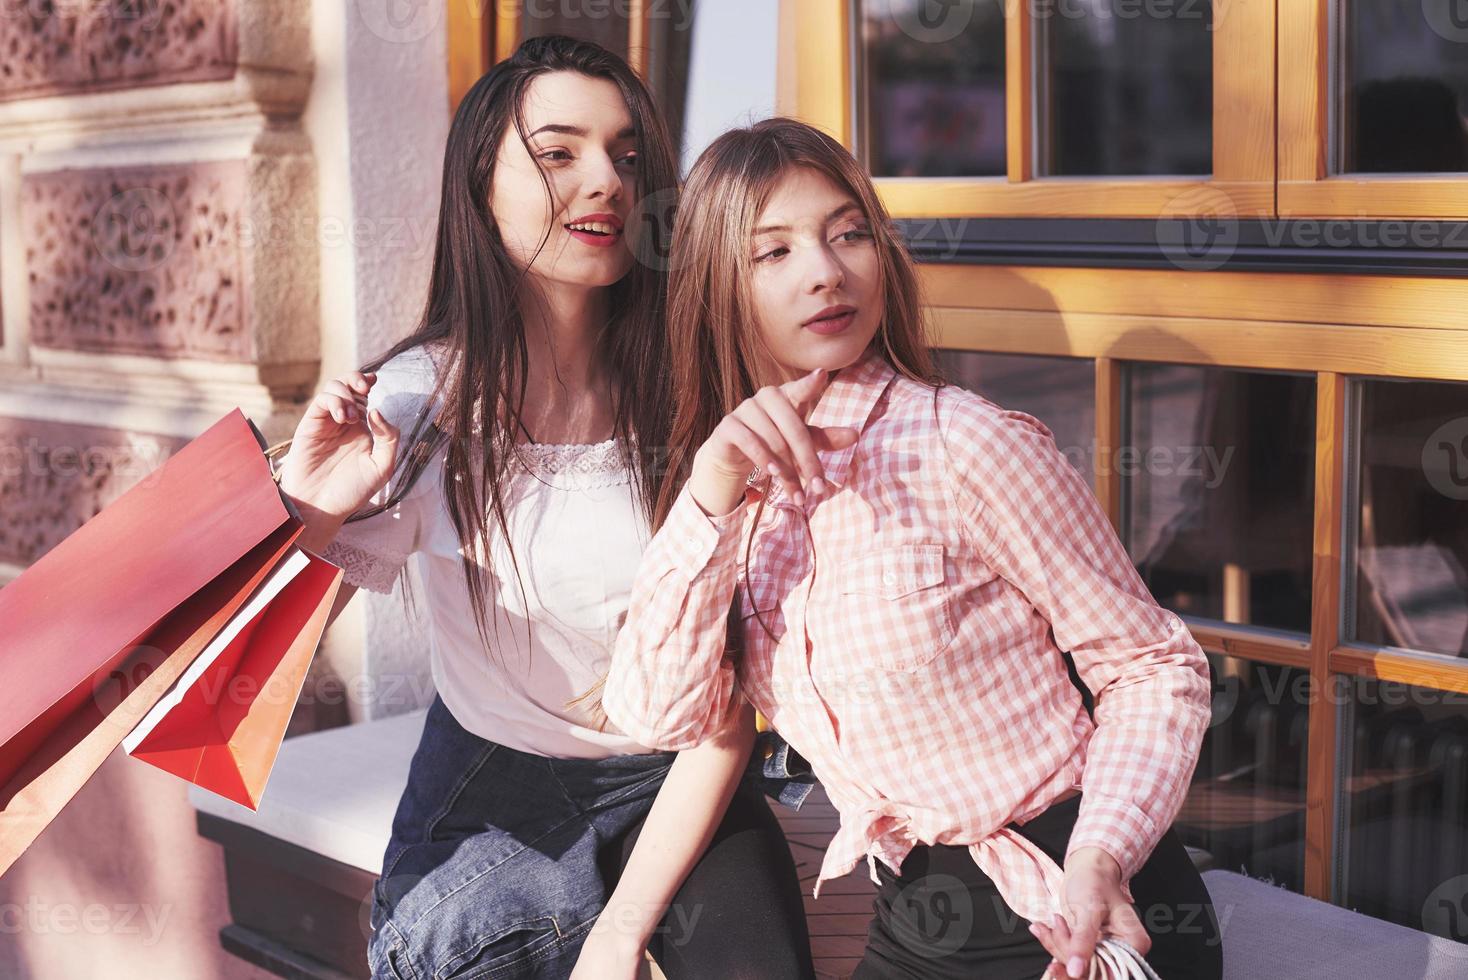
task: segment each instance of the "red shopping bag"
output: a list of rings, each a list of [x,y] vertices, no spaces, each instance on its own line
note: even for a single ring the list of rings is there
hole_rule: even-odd
[[[342,570],[322,559],[293,548],[175,685],[123,741],[128,754],[177,775],[252,809],[257,809],[328,614]]]
[[[258,430],[236,409],[0,590],[0,874],[10,867],[121,742],[169,695],[191,665],[292,555],[303,523],[275,485]],[[155,718],[156,741],[142,740],[142,757],[234,798],[253,785],[256,799],[268,769],[293,706],[270,699],[212,705],[214,728],[203,724],[198,701],[184,697],[178,718]],[[317,644],[340,580],[340,570],[309,555],[308,568],[290,579],[281,608],[270,602],[267,617],[242,624],[233,653],[218,660],[258,673],[276,668],[303,673]],[[241,760],[238,777],[226,777],[215,760],[222,755]],[[191,738],[200,762],[191,768],[178,762]]]

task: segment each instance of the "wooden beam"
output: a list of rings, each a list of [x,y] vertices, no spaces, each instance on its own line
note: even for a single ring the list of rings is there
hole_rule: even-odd
[[[494,24],[494,63],[508,59],[515,51],[521,40],[521,0],[494,0],[496,12]]]
[[[777,63],[777,112],[800,119],[827,132],[849,149],[853,149],[852,114],[852,94],[851,5],[848,0],[781,0],[779,11],[779,33]]]
[[[1072,357],[1111,357],[1124,360],[1302,372],[1329,370],[1347,374],[1468,381],[1468,339],[1459,331],[1206,318],[1075,313],[932,307],[929,312],[938,346],[995,353]]]
[[[488,58],[494,26],[480,0],[447,0],[446,21],[448,52],[448,76],[450,111],[451,116],[467,92],[489,67]]]
[[[1355,324],[1468,331],[1468,279],[1397,276],[1325,275],[1297,273],[1205,272],[1164,269],[1127,269],[925,264],[919,267],[927,303],[939,307],[971,307],[1069,313],[1096,313],[1172,317],[1199,317],[1275,323]]]
[[[1321,372],[1317,377],[1317,389],[1313,542],[1310,686],[1306,786],[1304,893],[1326,902],[1333,901],[1336,832],[1335,819],[1338,778],[1337,728],[1340,700],[1337,687],[1339,680],[1331,668],[1331,652],[1338,646],[1341,614],[1342,537],[1345,505],[1343,479],[1347,437],[1346,406],[1347,378],[1335,372]]]
[[[1116,463],[1118,453],[1125,441],[1125,420],[1123,416],[1124,394],[1123,390],[1124,368],[1122,362],[1110,357],[1097,357],[1095,361],[1095,435],[1096,443],[1094,483],[1097,498],[1119,536],[1123,533],[1124,490],[1120,470]]]
[[[1005,66],[1007,182],[1018,183],[1032,180],[1035,175],[1034,157],[1035,81],[1034,75],[1033,12],[1030,3],[1011,3],[1006,8]]]

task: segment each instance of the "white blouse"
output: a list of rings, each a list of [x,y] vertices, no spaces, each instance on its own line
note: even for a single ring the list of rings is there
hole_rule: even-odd
[[[514,562],[495,517],[489,519],[491,575],[487,577],[491,647],[487,650],[477,631],[461,564],[461,550],[442,491],[443,451],[437,453],[403,501],[388,511],[344,526],[322,556],[343,568],[346,583],[386,595],[412,556],[426,596],[428,656],[437,691],[460,724],[480,737],[523,751],[560,758],[597,758],[652,751],[626,737],[609,722],[599,731],[588,710],[566,704],[595,685],[606,674],[617,631],[625,619],[635,572],[651,533],[616,440],[586,445],[521,445],[502,484]],[[422,348],[414,348],[383,364],[367,402],[402,431],[404,448],[421,408],[438,392],[436,364]],[[401,465],[390,484],[373,498],[374,505],[386,499],[403,474]]]

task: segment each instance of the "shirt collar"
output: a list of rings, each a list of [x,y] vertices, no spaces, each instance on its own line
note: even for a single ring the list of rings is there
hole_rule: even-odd
[[[810,425],[821,428],[848,427],[862,433],[878,403],[895,377],[896,371],[877,350],[869,348],[860,360],[836,373],[808,420]],[[842,450],[820,454],[825,479],[833,489],[840,489],[845,483],[856,449],[855,444]]]
[[[810,425],[823,428],[848,427],[862,432],[878,402],[896,375],[896,371],[877,350],[869,348],[858,361],[836,372],[808,420]],[[819,452],[825,480],[832,492],[844,486],[856,449],[854,445],[838,451]],[[771,501],[783,498],[783,492],[776,481],[765,479]]]

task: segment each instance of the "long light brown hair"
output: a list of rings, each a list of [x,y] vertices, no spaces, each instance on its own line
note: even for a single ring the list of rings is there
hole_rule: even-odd
[[[943,384],[933,366],[915,267],[868,175],[842,144],[810,125],[778,116],[721,135],[700,155],[686,182],[675,225],[669,276],[668,320],[675,406],[669,441],[668,475],[661,485],[654,511],[654,526],[661,526],[691,469],[694,455],[723,418],[770,380],[764,376],[771,358],[761,332],[752,293],[753,268],[752,243],[756,222],[783,177],[797,167],[823,174],[858,203],[870,228],[877,254],[883,311],[874,344],[897,372],[935,387]]]
[[[668,444],[667,468],[654,506],[653,527],[660,528],[691,471],[694,456],[722,419],[764,384],[772,358],[759,327],[752,291],[753,268],[752,243],[757,220],[784,175],[803,166],[826,176],[858,203],[870,227],[878,258],[883,310],[874,343],[897,372],[938,389],[944,383],[933,366],[915,267],[864,169],[840,143],[813,127],[793,119],[778,117],[720,135],[697,159],[684,186],[675,223],[668,281],[668,324],[675,406]],[[586,705],[604,722],[600,704],[605,678],[573,703]],[[731,609],[726,634],[728,652],[737,653],[741,642],[737,610]]]

